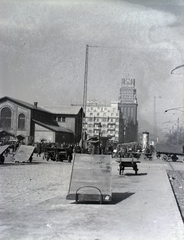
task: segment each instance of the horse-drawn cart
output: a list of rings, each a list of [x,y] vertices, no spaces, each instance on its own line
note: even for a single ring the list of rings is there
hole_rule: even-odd
[[[35,148],[34,146],[24,145],[20,145],[15,154],[14,159],[14,163],[26,163],[30,162],[31,163],[33,159],[33,153]]]
[[[118,159],[115,161],[119,163],[119,175],[122,175],[125,169],[125,168],[129,167],[127,168],[133,168],[133,171],[134,169],[136,176],[138,171],[137,163],[140,163],[140,161],[135,158],[121,158],[119,159]]]
[[[170,159],[174,162],[176,162],[177,161],[179,157],[177,156],[184,156],[183,150],[183,146],[177,145],[160,144],[157,144],[157,149],[156,154],[157,158],[160,158],[165,161],[169,161]]]

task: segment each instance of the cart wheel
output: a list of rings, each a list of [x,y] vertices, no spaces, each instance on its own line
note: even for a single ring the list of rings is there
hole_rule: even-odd
[[[163,155],[162,158],[162,160],[167,161],[168,161],[168,156],[167,155]]]
[[[178,159],[177,155],[175,153],[171,158],[173,162],[176,162]]]

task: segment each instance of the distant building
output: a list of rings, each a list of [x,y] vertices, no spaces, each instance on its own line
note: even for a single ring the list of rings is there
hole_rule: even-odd
[[[125,124],[124,129],[124,142],[133,142],[137,141],[138,134],[138,130],[137,111],[138,104],[137,100],[135,84],[135,79],[127,78],[122,78],[120,90],[119,99],[119,105],[121,112],[122,112]]]
[[[37,102],[32,104],[22,101],[8,97],[0,98],[0,128],[7,131],[15,136],[21,136],[25,139],[25,143],[41,141],[43,138],[49,142],[56,142],[60,143],[64,142],[69,143],[73,143],[79,139],[80,132],[82,127],[82,119],[81,115],[83,114],[82,108],[81,108],[70,113],[62,112],[53,113],[49,111],[39,107]]]
[[[45,106],[44,108],[52,112],[53,117],[59,126],[72,131],[73,132],[75,137],[74,142],[78,144],[81,138],[82,128],[82,122],[83,118],[82,114],[84,114],[83,112],[83,108],[79,106],[69,106],[65,107],[61,106],[52,106],[54,107]]]
[[[91,102],[88,102],[86,108],[86,112],[83,125],[83,130],[86,134],[88,138],[94,137],[95,136],[99,136],[99,132],[100,132],[100,136],[103,137],[109,138],[112,142],[122,142],[124,141],[123,130],[123,119],[120,111],[118,102],[111,102],[111,106],[99,105],[95,101]]]

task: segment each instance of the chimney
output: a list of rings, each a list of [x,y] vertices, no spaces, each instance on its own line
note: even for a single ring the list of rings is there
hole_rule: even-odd
[[[34,102],[34,108],[37,108],[38,102]]]

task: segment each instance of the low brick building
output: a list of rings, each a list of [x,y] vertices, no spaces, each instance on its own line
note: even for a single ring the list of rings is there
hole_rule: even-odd
[[[81,106],[52,106],[44,106],[44,109],[46,109],[51,112],[52,112],[54,119],[60,127],[62,127],[70,130],[74,133],[75,139],[75,143],[79,143],[79,142],[81,138],[82,130],[82,121],[84,116],[83,109]]]
[[[25,143],[41,141],[43,138],[49,142],[68,143],[73,143],[79,139],[79,133],[76,137],[76,132],[71,128],[70,124],[60,125],[56,119],[56,115],[49,111],[39,107],[37,102],[32,104],[19,100],[5,96],[6,97],[0,98],[0,128],[16,136],[20,135],[24,137]],[[71,119],[72,117],[77,121],[73,124],[78,126],[79,132],[82,125],[82,117],[75,117],[72,114]],[[83,114],[82,113],[82,108],[79,115]]]

